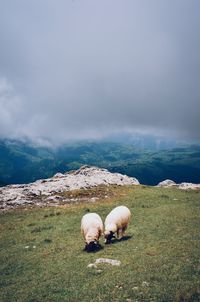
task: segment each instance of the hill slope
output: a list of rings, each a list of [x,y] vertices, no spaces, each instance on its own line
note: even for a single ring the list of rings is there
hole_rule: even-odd
[[[38,179],[51,177],[57,172],[64,172],[79,168],[83,165],[93,165],[108,169],[112,172],[118,172],[132,177],[136,177],[143,184],[155,185],[159,182],[168,178],[173,180],[178,183],[185,181],[196,183],[200,183],[200,146],[190,146],[183,148],[179,148],[168,150],[163,150],[155,151],[137,148],[132,145],[128,145],[116,143],[104,142],[86,142],[64,145],[56,149],[37,147],[17,141],[6,141],[0,141],[0,185],[16,183],[28,183]]]
[[[133,187],[122,187],[114,197],[93,202],[57,208],[51,208],[14,211],[0,214],[0,260],[1,282],[0,301],[28,302],[35,301],[65,301],[69,302],[78,301],[130,302],[135,301],[200,301],[199,272],[200,228],[199,219],[200,191],[182,191],[175,188],[169,189],[135,186]],[[83,214],[90,212],[96,212],[100,214],[103,220],[112,208],[121,204],[128,206],[132,213],[132,219],[128,230],[126,239],[109,245],[104,245],[103,238],[101,239],[102,249],[96,253],[87,253],[83,251],[84,241],[80,233],[80,221]],[[100,257],[110,258],[121,261],[121,266],[98,265],[98,269],[86,267]]]

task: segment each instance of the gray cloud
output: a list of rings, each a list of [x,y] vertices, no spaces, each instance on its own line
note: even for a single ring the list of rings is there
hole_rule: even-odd
[[[45,139],[60,142],[73,138],[84,138],[99,137],[119,131],[129,131],[173,135],[188,138],[199,138],[200,90],[200,40],[199,33],[200,21],[199,16],[200,2],[196,0],[151,1],[145,0],[100,0],[76,0],[72,1],[38,0],[30,1],[20,0],[14,1],[1,0],[0,8],[0,137],[20,137],[27,136],[33,139]]]

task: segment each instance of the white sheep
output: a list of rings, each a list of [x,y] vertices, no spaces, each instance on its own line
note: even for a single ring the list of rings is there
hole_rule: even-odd
[[[114,233],[117,233],[117,237],[118,239],[121,232],[121,237],[123,237],[126,230],[131,217],[131,213],[129,209],[125,206],[119,206],[115,208],[107,215],[107,216],[105,220],[105,230],[104,235],[106,244],[107,243],[109,243],[114,236]]]
[[[103,233],[103,223],[101,218],[98,214],[94,213],[88,213],[83,216],[81,222],[81,232],[83,235],[85,242],[85,250],[90,251],[94,250],[99,247],[99,239],[100,237]]]

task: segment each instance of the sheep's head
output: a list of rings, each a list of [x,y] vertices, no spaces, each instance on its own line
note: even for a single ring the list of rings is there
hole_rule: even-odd
[[[112,238],[115,238],[114,233],[115,232],[109,231],[105,231],[104,234],[105,239],[105,243],[110,243]]]
[[[99,248],[99,244],[97,240],[92,240],[94,241],[86,242],[85,249],[87,252],[91,252],[97,250]]]

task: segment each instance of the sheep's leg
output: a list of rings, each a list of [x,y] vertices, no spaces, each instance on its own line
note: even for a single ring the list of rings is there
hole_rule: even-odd
[[[119,229],[118,232],[118,237],[116,238],[121,239],[122,237],[122,231],[123,233],[122,229]]]
[[[122,237],[123,237],[127,228],[127,226],[126,226],[122,228]]]
[[[100,238],[102,234],[102,232],[100,228],[98,231],[98,238]]]
[[[119,239],[120,231],[120,229],[117,229],[117,239]]]

